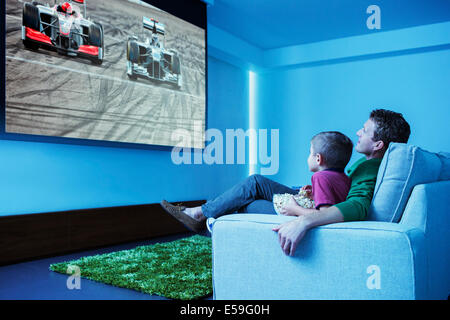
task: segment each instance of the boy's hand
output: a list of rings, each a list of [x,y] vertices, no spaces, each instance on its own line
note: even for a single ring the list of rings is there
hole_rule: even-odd
[[[291,196],[287,204],[286,204],[280,209],[280,213],[283,215],[290,216],[296,216],[300,215],[301,206],[299,206],[294,198],[294,196]]]
[[[304,186],[300,189],[304,191],[305,191],[306,195],[308,198],[312,198],[312,187],[311,185],[308,185]]]

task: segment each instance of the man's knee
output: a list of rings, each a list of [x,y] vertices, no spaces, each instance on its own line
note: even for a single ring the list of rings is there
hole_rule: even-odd
[[[263,180],[266,178],[260,174],[253,174],[247,178],[254,180],[258,182]]]
[[[252,174],[252,175],[248,177],[251,181],[258,185],[263,185],[267,183],[270,179],[260,174]]]
[[[255,185],[260,184],[263,178],[260,174],[253,174],[249,176],[244,180],[242,182],[246,185]]]

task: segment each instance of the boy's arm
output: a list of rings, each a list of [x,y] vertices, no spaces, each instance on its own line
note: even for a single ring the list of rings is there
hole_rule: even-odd
[[[330,207],[330,205],[322,205],[318,208],[320,209],[309,208],[305,208],[297,204],[297,203],[294,198],[294,196],[292,196],[289,201],[286,205],[282,207],[280,212],[282,215],[295,216],[300,216],[315,213],[328,207]]]
[[[320,209],[310,208],[304,208],[298,205],[295,206],[295,207],[291,209],[291,211],[292,213],[285,214],[287,215],[304,216],[302,215],[314,214],[331,206],[329,205],[323,205],[318,208]]]
[[[324,225],[333,223],[342,222],[344,221],[344,217],[338,208],[333,206],[321,210],[317,210],[316,214],[310,214],[301,216],[295,219],[277,226],[271,230],[278,232],[278,236],[281,248],[285,254],[293,256],[297,247],[297,246],[308,230],[316,226]]]

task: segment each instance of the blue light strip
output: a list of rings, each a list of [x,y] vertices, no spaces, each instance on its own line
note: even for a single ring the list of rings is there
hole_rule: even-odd
[[[256,75],[253,71],[249,71],[249,129],[256,130],[255,117],[256,119],[256,104],[255,100],[256,92]],[[257,161],[257,134],[254,139],[249,138],[249,176],[256,172]]]

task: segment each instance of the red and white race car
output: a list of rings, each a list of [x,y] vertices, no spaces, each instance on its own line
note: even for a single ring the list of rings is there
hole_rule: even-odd
[[[86,0],[73,0],[51,6],[48,4],[42,4],[35,1],[28,3],[24,3],[23,11],[22,30],[22,38],[24,46],[29,49],[36,50],[40,48],[54,50],[63,55],[83,57],[89,59],[96,64],[102,64],[104,55],[103,28],[101,24],[85,18],[86,14]],[[82,4],[84,7],[83,15],[77,4]]]

